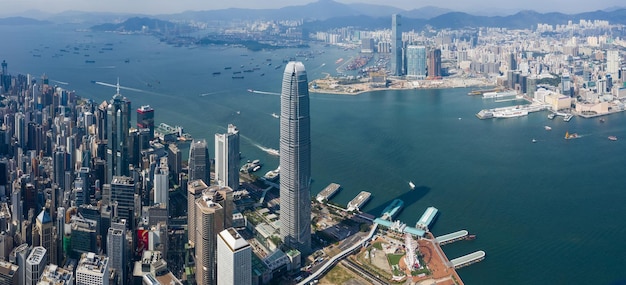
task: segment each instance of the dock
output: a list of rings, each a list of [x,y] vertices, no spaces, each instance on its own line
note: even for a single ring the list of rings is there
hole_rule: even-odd
[[[371,197],[371,193],[366,191],[361,191],[358,195],[347,204],[347,210],[350,211],[356,211],[354,210],[360,211],[360,208],[368,202]]]
[[[319,193],[318,194],[317,193],[316,200],[321,203],[325,200],[329,200],[333,196],[340,190],[341,187],[342,186],[336,183],[331,183]]]
[[[436,241],[441,245],[443,245],[457,241],[466,239],[469,234],[470,233],[466,230],[462,230],[448,234],[446,234],[436,238]]]
[[[482,251],[477,251],[451,260],[450,262],[455,269],[457,269],[463,267],[482,261],[485,257],[486,253],[485,252],[481,250]]]
[[[428,207],[427,209],[421,217],[416,224],[415,228],[423,229],[427,231],[431,224],[432,224],[438,213],[438,209],[434,207]]]
[[[498,108],[488,109],[484,109],[480,111],[476,115],[479,119],[500,118],[510,118],[524,116],[528,115],[529,113],[536,112],[548,109],[548,106],[543,104],[531,103],[531,104],[511,106]]]

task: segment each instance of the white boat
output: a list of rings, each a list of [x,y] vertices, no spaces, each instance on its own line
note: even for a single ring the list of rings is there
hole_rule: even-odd
[[[536,143],[537,141],[537,140],[533,138],[532,141],[532,143]]]
[[[551,127],[546,125],[545,127],[544,125],[545,130],[548,131],[552,130],[552,128]]]
[[[274,113],[270,114],[272,115],[272,117],[276,118],[280,118],[280,116],[278,114]]]
[[[528,111],[527,110],[519,109],[511,109],[509,110],[497,111],[493,113],[493,117],[498,118],[508,118],[519,117],[528,115]]]
[[[278,166],[278,168],[274,170],[268,171],[264,176],[264,178],[270,181],[272,181],[278,178],[280,171],[280,166]]]
[[[407,184],[409,184],[411,190],[415,189],[415,184],[411,181]]]

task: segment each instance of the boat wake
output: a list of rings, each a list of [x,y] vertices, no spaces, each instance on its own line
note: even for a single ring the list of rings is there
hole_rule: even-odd
[[[259,91],[257,90],[248,89],[248,92],[253,93],[260,94],[271,95],[275,95],[279,96],[281,95],[280,93],[272,92]]]
[[[267,153],[271,155],[278,156],[279,156],[279,151],[275,149],[264,147],[258,144],[254,144],[256,147]]]
[[[49,80],[63,85],[69,85],[69,83],[68,82],[64,82],[50,79],[52,80]]]
[[[132,91],[138,92],[151,93],[151,92],[139,89],[127,87],[121,86],[120,85],[120,89]],[[103,82],[97,81],[94,82],[94,83],[99,85],[116,88],[117,86],[118,85]]]

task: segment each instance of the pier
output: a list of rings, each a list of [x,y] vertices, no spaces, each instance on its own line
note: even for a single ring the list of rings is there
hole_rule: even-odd
[[[353,211],[355,210],[360,211],[360,209],[364,204],[368,202],[371,197],[371,193],[366,191],[361,191],[358,195],[347,204],[347,210],[349,211]]]
[[[418,221],[415,227],[421,229],[428,231],[428,229],[436,217],[438,213],[438,209],[434,207],[428,207],[427,209]]]
[[[335,183],[331,183],[316,196],[316,200],[321,203],[325,200],[329,200],[333,196],[339,191],[341,187],[339,184]]]
[[[477,251],[451,260],[450,262],[455,269],[457,269],[463,267],[482,261],[485,257],[486,253],[485,252],[481,250],[482,251]]]
[[[437,243],[441,245],[443,245],[457,241],[466,239],[469,234],[470,233],[466,230],[461,230],[453,233],[447,234],[446,234],[436,238]]]
[[[546,105],[535,103],[529,104],[512,106],[490,109],[484,109],[475,115],[480,119],[499,118],[510,118],[524,116],[528,115],[529,113],[536,112],[548,109],[548,106]]]

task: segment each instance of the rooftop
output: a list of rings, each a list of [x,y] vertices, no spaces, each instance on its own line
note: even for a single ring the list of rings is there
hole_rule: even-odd
[[[54,264],[48,264],[45,268],[41,276],[40,281],[45,284],[62,285],[68,285],[73,284],[73,272],[70,271],[63,268],[61,268]]]
[[[77,272],[79,271],[86,272],[84,271],[96,273],[104,274],[104,271],[107,267],[109,258],[104,256],[97,255],[92,252],[87,253],[83,253],[77,267]]]
[[[231,251],[235,252],[236,251],[250,246],[248,242],[233,228],[229,228],[219,233],[219,235],[223,241],[227,244]]]

